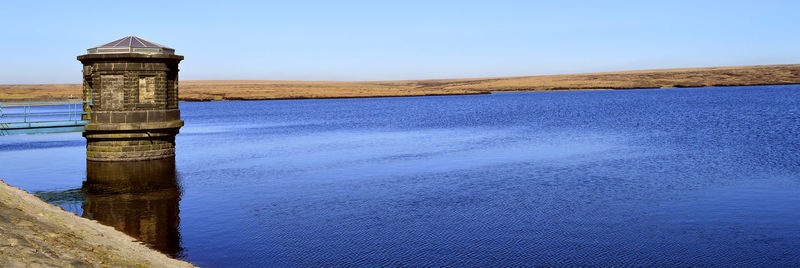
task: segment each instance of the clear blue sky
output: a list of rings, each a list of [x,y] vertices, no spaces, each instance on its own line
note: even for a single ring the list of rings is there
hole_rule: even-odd
[[[0,84],[27,83],[79,83],[81,66],[75,58],[89,48],[132,34],[173,48],[186,58],[181,64],[181,79],[358,80],[379,80],[509,76],[662,68],[767,64],[800,63],[800,1],[515,1],[275,1],[253,2],[219,1],[4,1],[0,10]]]

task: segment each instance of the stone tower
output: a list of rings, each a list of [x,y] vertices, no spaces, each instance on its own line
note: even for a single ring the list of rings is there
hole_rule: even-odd
[[[134,36],[128,36],[97,47],[87,49],[87,54],[76,57],[83,65],[83,97],[85,101],[91,101],[84,106],[84,111],[89,112],[84,120],[91,120],[86,126],[83,135],[87,140],[87,161],[137,161],[173,157],[175,153],[175,137],[183,123],[178,106],[178,64],[185,57],[174,54],[174,49],[159,45]]]

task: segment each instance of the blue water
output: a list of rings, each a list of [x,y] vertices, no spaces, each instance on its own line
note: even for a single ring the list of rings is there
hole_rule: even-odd
[[[168,253],[202,266],[525,266],[529,265],[738,266],[800,266],[800,86],[779,86],[568,92],[502,93],[488,95],[355,99],[205,102],[180,104],[186,125],[178,136],[175,166],[180,201],[170,198],[156,206],[127,206],[140,216],[167,223],[156,225],[179,233]],[[0,177],[7,183],[41,195],[80,188],[87,175],[85,142],[79,133],[0,137]],[[88,203],[117,202],[89,197],[50,201],[81,215],[111,213]],[[179,214],[179,220],[150,211],[165,207]]]

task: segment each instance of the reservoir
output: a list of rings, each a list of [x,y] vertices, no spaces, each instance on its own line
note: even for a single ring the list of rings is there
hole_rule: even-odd
[[[0,179],[67,210],[112,225],[168,254],[202,266],[569,266],[583,265],[670,266],[800,266],[800,85],[781,86],[504,93],[480,95],[385,98],[198,102],[179,103],[185,125],[177,137],[175,162],[119,168],[86,163],[86,140],[78,133],[0,137]],[[86,176],[99,176],[111,180],[128,171],[153,181],[157,189],[147,192],[87,191]]]

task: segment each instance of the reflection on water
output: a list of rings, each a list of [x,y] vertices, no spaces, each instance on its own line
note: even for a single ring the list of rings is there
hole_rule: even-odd
[[[175,158],[161,160],[126,162],[103,162],[87,161],[87,178],[83,185],[86,200],[83,204],[83,216],[113,227],[133,237],[150,244],[153,248],[172,256],[180,256],[183,249],[180,244],[179,221],[179,203],[181,191],[176,179]]]

